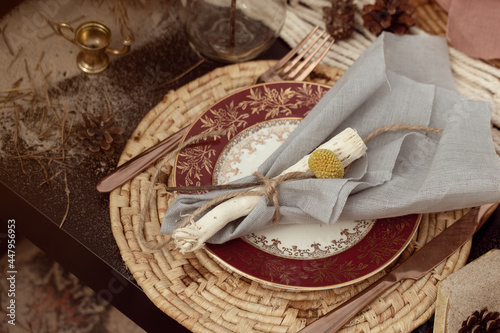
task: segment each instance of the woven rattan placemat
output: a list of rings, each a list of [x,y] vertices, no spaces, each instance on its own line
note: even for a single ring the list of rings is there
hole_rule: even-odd
[[[142,248],[138,238],[139,228],[139,214],[144,204],[151,177],[157,169],[154,165],[147,170],[110,194],[112,229],[124,261],[138,283],[151,300],[164,312],[192,331],[199,332],[249,332],[253,331],[270,332],[295,332],[320,315],[366,287],[381,276],[382,272],[367,280],[355,285],[327,291],[287,291],[262,285],[227,271],[214,261],[203,251],[183,255],[169,246],[152,254]],[[216,70],[166,95],[165,99],[144,118],[129,141],[122,155],[121,163],[192,121],[206,108],[232,91],[252,84],[255,80],[272,62],[261,61],[227,66]],[[469,242],[445,263],[419,281],[407,281],[383,295],[365,312],[354,320],[355,326],[349,329],[362,328],[374,331],[385,329],[408,332],[424,322],[433,314],[436,297],[436,283],[465,264],[471,247]],[[444,213],[424,215],[418,233],[402,256],[403,259],[410,255],[414,250],[429,241],[433,236],[462,215],[463,210]],[[160,240],[167,236],[159,234],[160,223],[169,203],[169,195],[159,187],[150,206],[151,222],[146,223],[145,234],[148,241]],[[312,76],[312,81],[333,84],[344,71],[320,65]],[[171,169],[166,167],[163,182],[168,178]]]
[[[184,255],[177,251],[169,244],[160,250],[152,253],[144,249],[140,241],[139,215],[144,206],[151,178],[156,171],[157,165],[151,167],[124,185],[114,190],[110,196],[110,211],[112,230],[124,261],[138,283],[154,304],[168,315],[193,332],[296,332],[315,319],[365,288],[385,273],[385,271],[355,285],[324,291],[288,291],[263,285],[227,271],[202,250]],[[271,65],[274,61],[259,61],[232,65],[217,69],[168,94],[141,122],[127,143],[121,157],[120,164],[196,119],[198,115],[211,105],[233,91],[253,84],[258,76]],[[472,246],[470,241],[445,262],[418,281],[408,280],[387,291],[344,327],[343,332],[409,332],[428,320],[434,313],[438,281],[464,266]],[[463,215],[467,209],[423,215],[418,232],[399,260],[403,260]],[[159,233],[162,218],[172,197],[158,186],[149,208],[149,218],[144,230],[147,241],[159,242],[168,237]],[[432,34],[443,34],[446,28],[446,15],[436,4],[429,1],[420,1],[424,3],[418,7],[418,27]],[[344,72],[340,63],[338,67],[319,66],[308,80],[333,85]],[[173,161],[162,170],[162,183],[168,182]],[[453,72],[459,83],[463,80],[455,65]],[[286,40],[294,34],[285,30],[282,37]],[[366,46],[366,41],[356,41],[357,45]],[[488,72],[488,67],[480,66],[481,70]],[[464,89],[470,87],[465,84],[458,87]]]

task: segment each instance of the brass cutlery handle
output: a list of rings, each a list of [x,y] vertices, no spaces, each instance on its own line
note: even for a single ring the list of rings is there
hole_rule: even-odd
[[[115,188],[125,183],[157,160],[163,155],[175,149],[190,126],[186,126],[172,135],[168,137],[156,145],[149,148],[118,167],[111,173],[99,181],[96,187],[98,191],[103,193],[112,191]]]
[[[396,275],[389,273],[370,286],[323,317],[322,317],[299,331],[301,333],[317,333],[336,332],[346,324],[351,318],[392,286],[400,280]]]
[[[489,204],[485,204],[479,207],[478,218],[479,223],[476,232],[481,228],[484,223],[485,223],[498,207],[500,203],[493,203]]]
[[[351,299],[341,305],[324,316],[318,319],[300,331],[302,333],[309,333],[336,332],[341,328],[356,314],[373,301],[394,284],[403,279],[418,279],[429,271],[456,250],[485,223],[500,203],[493,203],[491,204],[485,204],[479,207],[474,208],[451,226],[437,236],[427,244],[419,251],[404,262],[397,268],[377,281],[369,287]],[[436,250],[443,250],[445,255],[442,259]],[[462,235],[462,239],[458,239],[456,235]],[[441,243],[447,246],[435,245]],[[447,234],[446,238],[443,234]],[[422,249],[426,249],[421,253]],[[462,226],[469,226],[465,228]]]

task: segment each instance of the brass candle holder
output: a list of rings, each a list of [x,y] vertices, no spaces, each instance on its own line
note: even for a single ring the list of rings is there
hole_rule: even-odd
[[[106,69],[109,64],[109,59],[108,54],[118,55],[127,53],[130,49],[130,45],[134,42],[132,36],[126,36],[121,43],[125,46],[120,50],[112,49],[108,47],[111,41],[111,32],[109,28],[98,22],[88,22],[82,24],[75,29],[66,23],[62,23],[57,26],[57,30],[60,35],[79,47],[81,50],[77,56],[77,65],[84,73],[99,73]],[[68,29],[74,34],[74,37],[67,35],[61,30]]]

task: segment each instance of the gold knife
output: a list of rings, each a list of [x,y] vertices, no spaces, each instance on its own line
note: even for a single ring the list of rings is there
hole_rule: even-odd
[[[96,187],[98,191],[103,193],[112,191],[115,188],[125,183],[153,163],[162,156],[168,153],[178,146],[179,142],[182,140],[190,125],[188,125],[178,131],[165,139],[134,157],[118,167],[112,172],[99,181]]]
[[[476,207],[438,235],[411,256],[399,266],[354,297],[329,313],[299,331],[301,333],[311,333],[336,332],[341,328],[355,315],[374,300],[382,293],[398,282],[404,279],[412,279],[417,280],[421,278],[446,259],[470,239],[473,235],[494,211],[498,205],[497,203]]]

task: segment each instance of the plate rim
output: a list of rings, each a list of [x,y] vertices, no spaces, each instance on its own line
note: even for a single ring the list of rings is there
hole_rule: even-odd
[[[216,254],[205,244],[202,249],[212,258],[230,270],[247,278],[265,285],[282,289],[298,291],[318,291],[335,289],[355,284],[359,282],[367,279],[382,271],[397,260],[406,249],[415,236],[418,230],[423,214],[408,214],[417,216],[414,224],[412,232],[400,249],[384,264],[378,267],[374,270],[360,277],[341,283],[331,285],[319,286],[304,286],[288,285],[271,281],[264,280],[258,277],[256,277],[237,268],[228,263]],[[382,219],[375,219],[375,224]],[[299,259],[291,259],[295,261]],[[259,248],[258,251],[262,251]],[[334,257],[335,255],[329,256]]]

